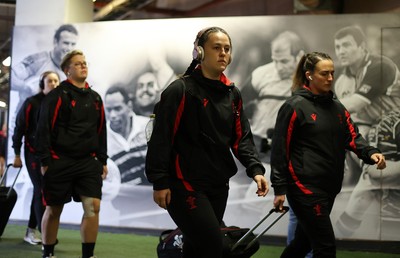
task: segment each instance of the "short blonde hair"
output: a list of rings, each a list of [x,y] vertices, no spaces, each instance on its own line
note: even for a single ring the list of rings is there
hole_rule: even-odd
[[[73,57],[77,55],[84,55],[82,51],[80,50],[72,50],[72,51],[66,54],[63,58],[60,65],[62,71],[65,73],[65,69],[70,65],[70,62]]]

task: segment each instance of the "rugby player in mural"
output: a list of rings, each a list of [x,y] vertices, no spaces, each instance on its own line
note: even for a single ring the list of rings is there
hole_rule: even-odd
[[[371,128],[380,122],[382,116],[387,114],[392,110],[400,110],[400,73],[398,67],[387,57],[370,53],[367,47],[367,41],[363,32],[359,27],[353,26],[348,26],[337,31],[334,38],[335,50],[338,60],[344,69],[338,76],[335,85],[335,93],[340,100],[351,114],[354,121],[360,129],[361,134],[367,136]],[[349,154],[346,160],[347,173],[345,181],[350,185],[356,185],[352,192],[345,210],[341,215],[337,223],[337,227],[341,230],[344,236],[349,236],[359,227],[364,217],[366,209],[375,199],[374,187],[368,172],[368,168],[363,168],[361,163],[355,162],[355,158]]]
[[[246,107],[248,112],[252,112],[250,122],[255,142],[257,147],[261,147],[261,139],[267,139],[267,129],[273,129],[279,108],[291,94],[290,90],[292,82],[292,78],[297,64],[304,52],[304,44],[300,37],[295,33],[291,31],[284,31],[275,37],[271,43],[271,54],[272,62],[263,65],[256,68],[251,75],[251,85],[249,85],[242,90],[245,102],[249,103]]]
[[[358,184],[354,194],[352,194],[348,203],[346,210],[342,214],[337,222],[337,228],[343,236],[350,236],[360,227],[369,207],[375,202],[380,202],[381,209],[377,211],[381,217],[382,221],[387,223],[381,225],[391,225],[395,222],[398,225],[393,227],[386,227],[381,231],[388,235],[396,235],[398,227],[400,224],[400,111],[392,111],[383,116],[380,122],[370,128],[368,138],[370,144],[380,149],[385,156],[387,166],[384,172],[370,165],[364,165],[363,170],[363,184]],[[355,206],[359,207],[359,211],[354,211],[350,206]],[[361,192],[363,199],[358,193]],[[347,212],[352,210],[352,214]]]
[[[268,139],[272,138],[274,128],[279,108],[291,94],[292,78],[298,63],[305,51],[305,45],[299,35],[291,31],[283,31],[274,38],[271,43],[271,56],[272,62],[263,65],[256,68],[251,75],[251,84],[244,88],[243,95],[247,95],[247,101],[251,102],[247,107],[253,112],[250,120],[255,142],[260,149],[262,160],[264,162],[269,162],[269,144]],[[290,242],[294,235],[294,229],[296,228],[297,220],[293,212],[290,209],[290,217],[288,231],[288,242]],[[258,214],[262,210],[266,210],[270,203],[264,202],[265,209],[260,209],[260,203],[245,202],[242,206],[246,209],[250,209]],[[245,198],[252,198],[255,187],[251,184],[246,192]],[[269,174],[269,166],[266,166]]]
[[[141,115],[146,116],[150,116],[153,112],[154,106],[158,99],[159,94],[157,81],[154,73],[150,72],[145,72],[137,78],[137,83],[135,88],[134,99],[134,109],[135,113]]]
[[[104,100],[108,126],[108,154],[111,159],[118,167],[121,177],[121,183],[128,183],[135,185],[149,184],[144,173],[144,164],[147,148],[147,142],[145,136],[145,127],[149,119],[144,116],[136,115],[132,110],[132,104],[126,89],[122,86],[115,85],[109,88],[106,92]]]
[[[66,79],[66,78],[60,67],[61,61],[66,54],[75,49],[78,39],[78,30],[72,25],[66,24],[59,27],[56,31],[53,37],[53,49],[32,54],[26,57],[20,62],[12,66],[11,73],[11,89],[19,92],[19,97],[20,99],[16,110],[19,110],[22,103],[27,97],[37,93],[37,86],[39,83],[40,75],[46,71],[56,71],[60,76],[61,81]]]
[[[177,78],[177,76],[173,69],[167,61],[166,53],[161,50],[158,46],[150,46],[151,51],[148,51],[148,55],[149,65],[151,69],[139,75],[136,81],[136,85],[134,88],[133,99],[133,109],[136,114],[146,116],[150,116],[153,112],[155,104],[159,101],[161,93],[169,84]]]

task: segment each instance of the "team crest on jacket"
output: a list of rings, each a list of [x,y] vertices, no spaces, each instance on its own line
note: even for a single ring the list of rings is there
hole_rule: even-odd
[[[208,105],[209,100],[205,98],[203,100],[203,106],[206,107],[207,103]]]
[[[100,110],[100,106],[99,102],[95,101],[97,102],[94,103],[95,107],[96,110]]]
[[[321,205],[320,204],[316,204],[313,208],[315,212],[316,217],[317,216],[321,216],[322,214],[321,209]]]
[[[188,196],[186,200],[187,203],[189,207],[189,209],[193,209],[197,208],[195,201],[196,203],[196,197],[192,196]]]
[[[315,122],[317,118],[317,114],[313,113],[312,115],[311,113],[311,117]]]

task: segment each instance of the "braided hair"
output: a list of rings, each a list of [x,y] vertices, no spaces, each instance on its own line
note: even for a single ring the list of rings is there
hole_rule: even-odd
[[[199,32],[198,33],[194,43],[194,49],[193,51],[194,53],[198,51],[197,48],[198,47],[204,48],[204,46],[209,37],[211,33],[221,32],[227,35],[229,39],[230,44],[232,45],[230,36],[229,35],[225,30],[219,27],[210,27],[203,29]],[[201,61],[202,60],[193,56],[193,59],[191,63],[185,72],[183,76],[190,75]]]

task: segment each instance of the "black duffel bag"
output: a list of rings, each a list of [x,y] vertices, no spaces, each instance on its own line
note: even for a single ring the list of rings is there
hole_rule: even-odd
[[[247,258],[251,257],[255,253],[256,253],[260,246],[259,242],[255,241],[252,245],[246,248],[248,244],[254,239],[255,235],[251,233],[244,241],[232,250],[233,245],[248,232],[249,228],[241,228],[234,226],[225,227],[225,226],[221,228],[221,234],[223,241],[223,258]],[[178,228],[174,230],[166,230],[162,232],[159,238],[159,242],[157,246],[157,252],[158,258],[182,258],[182,250],[184,242],[183,235],[179,228]]]
[[[183,235],[180,229],[178,228],[173,230],[172,229],[163,231],[160,235],[159,240],[159,242],[157,246],[157,252],[158,258],[182,258],[183,240]]]

